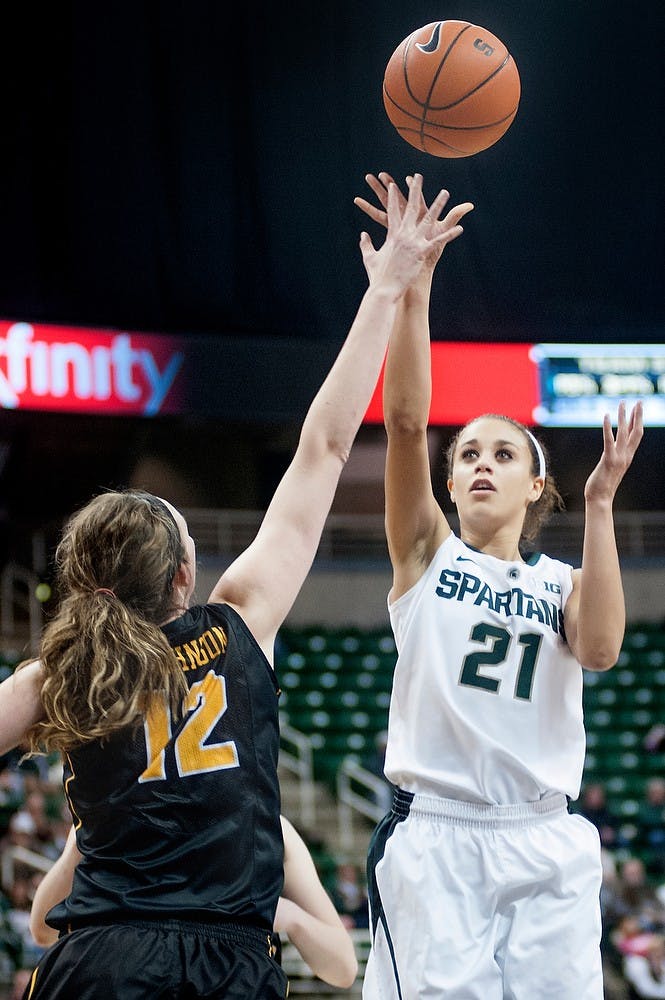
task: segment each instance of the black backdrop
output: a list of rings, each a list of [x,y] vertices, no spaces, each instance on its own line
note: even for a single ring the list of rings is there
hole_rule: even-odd
[[[428,195],[445,185],[456,199],[476,202],[464,236],[447,254],[433,293],[432,336],[455,339],[663,341],[664,101],[661,0],[647,0],[634,9],[613,0],[459,0],[444,4],[413,0],[343,0],[236,5],[192,0],[173,2],[23,4],[4,8],[2,109],[0,317],[245,338],[308,338],[340,344],[366,284],[357,244],[365,219],[352,203],[367,171],[423,172]],[[407,145],[387,121],[381,98],[382,69],[397,43],[414,28],[440,18],[466,19],[490,29],[508,45],[520,70],[523,100],[512,128],[494,147],[474,157],[455,160],[431,158]],[[86,497],[92,487],[121,480],[151,438],[163,436],[182,452],[182,436],[235,440],[249,432],[256,461],[270,470],[275,436],[268,452],[259,428],[217,427],[151,428],[114,421],[84,424],[53,417],[1,413],[5,461],[0,477],[10,514],[29,492],[54,491],[63,507]],[[662,477],[651,468],[662,450],[661,431],[654,431],[641,459],[644,505],[661,505]],[[270,473],[252,497],[232,487],[235,504],[263,502],[274,481]],[[225,502],[211,487],[210,502]]]

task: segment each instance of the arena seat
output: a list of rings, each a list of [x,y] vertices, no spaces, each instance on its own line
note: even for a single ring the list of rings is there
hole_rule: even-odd
[[[292,726],[315,737],[315,769],[332,777],[346,752],[356,755],[359,760],[372,751],[377,734],[387,727],[388,711],[396,653],[394,639],[389,629],[325,628],[312,626],[305,629],[285,628],[281,631],[276,667],[283,693],[281,707]],[[665,774],[665,754],[649,752],[644,745],[645,736],[654,724],[665,721],[665,627],[654,623],[629,624],[616,668],[606,672],[584,671],[583,703],[588,743],[583,782],[599,781],[605,784],[614,808],[628,821],[650,775]]]

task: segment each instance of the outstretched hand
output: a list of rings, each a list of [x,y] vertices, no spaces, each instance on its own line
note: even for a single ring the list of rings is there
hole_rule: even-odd
[[[599,462],[587,480],[584,493],[585,500],[613,500],[616,491],[632,461],[643,435],[642,403],[638,402],[632,409],[629,418],[626,414],[626,405],[622,402],[619,406],[616,436],[613,432],[610,416],[606,413],[603,423],[603,452]]]
[[[442,238],[431,246],[423,262],[425,268],[432,272],[441,256],[446,245],[462,234],[463,228],[460,224],[461,220],[474,206],[468,202],[460,204],[449,210],[443,220],[437,218],[449,200],[449,192],[443,191],[443,199],[437,217],[433,221],[433,232]],[[408,203],[407,197],[402,193],[391,175],[383,171],[377,175],[367,174],[365,179],[378,200],[380,208],[361,197],[356,197],[353,203],[375,222],[387,228],[388,224],[388,208],[389,192],[392,186],[396,190],[398,210],[403,214]],[[429,210],[423,195],[421,182],[418,192],[418,220],[422,219]],[[408,198],[410,199],[414,177],[407,177],[407,184],[409,191]]]

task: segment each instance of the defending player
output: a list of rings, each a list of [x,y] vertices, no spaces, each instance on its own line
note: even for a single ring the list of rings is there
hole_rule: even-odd
[[[450,210],[445,226],[432,228],[448,197],[444,192],[434,201],[430,217],[421,215],[418,178],[405,212],[400,210],[396,189],[389,194],[387,239],[378,251],[364,233],[360,245],[370,282],[343,347],[305,417],[297,450],[276,491],[254,541],[222,574],[205,605],[191,605],[195,582],[195,550],[184,518],[170,503],[138,490],[101,494],[76,513],[66,528],[56,555],[59,608],[46,627],[38,661],[24,667],[0,686],[0,754],[27,739],[32,751],[59,750],[64,754],[65,787],[82,856],[67,901],[48,919],[65,934],[43,955],[27,992],[31,1000],[105,1000],[110,996],[133,1000],[163,996],[234,1000],[275,1000],[287,995],[287,978],[273,957],[272,929],[283,880],[283,855],[278,778],[278,684],[272,669],[274,639],[310,568],[341,472],[377,380],[400,298],[433,248],[457,237],[464,207]]]

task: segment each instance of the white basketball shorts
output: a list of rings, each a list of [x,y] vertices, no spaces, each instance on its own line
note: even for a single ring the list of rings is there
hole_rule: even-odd
[[[376,828],[369,848],[368,867],[372,944],[363,985],[363,1000],[597,1000],[604,998],[600,951],[601,924],[599,898],[602,873],[599,838],[595,827],[581,816],[568,813],[565,795],[552,795],[536,803],[495,806],[422,796],[397,790],[392,810]]]

